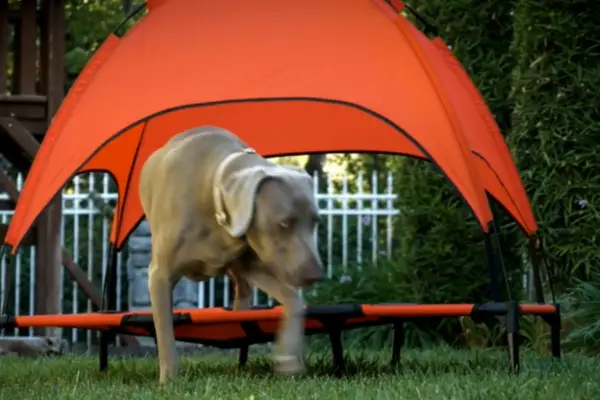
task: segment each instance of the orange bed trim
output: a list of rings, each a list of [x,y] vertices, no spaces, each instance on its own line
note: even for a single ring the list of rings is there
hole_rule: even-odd
[[[305,330],[308,335],[327,332],[328,321],[336,320],[342,330],[368,326],[386,325],[398,320],[421,318],[474,316],[479,313],[487,313],[499,315],[506,314],[507,306],[503,303],[495,303],[487,305],[463,304],[392,304],[315,306],[306,308]],[[282,312],[282,306],[269,308],[234,311],[224,308],[194,309],[175,309],[173,314],[177,340],[225,345],[229,347],[237,347],[236,342],[255,339],[249,338],[248,324],[252,324],[255,331],[260,333],[261,341],[268,341],[277,332]],[[143,336],[153,336],[152,311],[135,312],[44,315],[7,317],[6,325],[22,328],[34,327],[54,327],[99,330],[112,330],[121,333]],[[519,304],[520,315],[551,315],[557,313],[557,306],[550,304]]]

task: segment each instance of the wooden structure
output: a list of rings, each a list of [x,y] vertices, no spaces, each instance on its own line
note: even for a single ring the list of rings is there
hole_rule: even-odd
[[[10,7],[7,0],[0,0],[0,153],[19,171],[27,173],[41,141],[65,94],[65,23],[64,0],[20,0],[14,9]],[[100,308],[102,301],[102,292],[88,280],[86,273],[79,268],[60,243],[61,199],[57,198],[41,216],[23,244],[36,246],[35,314],[61,313],[60,282],[60,267],[64,264],[67,272],[91,300],[95,307]],[[19,196],[16,184],[0,168],[0,187],[10,195],[13,204],[0,204],[0,209],[13,208]],[[125,344],[136,344],[135,338],[124,337]],[[0,225],[0,239],[4,238],[7,227]],[[11,55],[13,62],[12,74],[8,69]],[[43,335],[48,332],[36,332]]]

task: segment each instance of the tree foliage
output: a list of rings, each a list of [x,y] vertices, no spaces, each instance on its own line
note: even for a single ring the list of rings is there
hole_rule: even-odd
[[[65,6],[66,32],[67,44],[66,61],[68,74],[72,76],[77,75],[85,65],[91,56],[111,32],[115,30],[125,18],[125,5],[122,0],[67,0]],[[128,23],[126,28],[131,26],[141,16],[137,16]]]
[[[572,277],[587,278],[591,268],[600,262],[598,226],[600,226],[600,166],[597,153],[600,139],[600,41],[600,26],[598,22],[600,3],[590,0],[518,0],[515,16],[515,38],[512,51],[516,60],[512,96],[514,100],[513,129],[509,139],[525,184],[537,212],[543,243],[563,285],[568,285]]]

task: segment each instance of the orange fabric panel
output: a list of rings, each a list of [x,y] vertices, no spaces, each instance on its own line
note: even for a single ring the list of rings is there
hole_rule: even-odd
[[[464,68],[453,55],[441,38],[437,38],[433,40],[434,45],[440,53],[445,64],[459,80],[474,110],[475,114],[469,118],[481,120],[481,125],[477,131],[465,131],[465,135],[470,143],[472,150],[482,155],[493,168],[512,201],[502,204],[506,208],[530,236],[537,231],[537,224],[527,195],[520,176],[511,153],[495,120],[478,89],[470,79]],[[504,189],[490,183],[486,188],[494,197],[498,197],[497,193]]]
[[[165,144],[167,140],[178,133],[202,124],[225,127],[235,133],[264,156],[271,156],[287,153],[292,149],[301,149],[305,152],[390,152],[417,157],[424,157],[417,147],[405,136],[380,119],[351,106],[323,102],[305,101],[280,101],[264,102],[232,103],[178,110],[155,117],[147,124],[144,135],[135,164],[131,166],[132,171],[129,186],[131,191],[122,205],[122,219],[118,239],[113,243],[120,247],[142,217],[143,213],[138,193],[139,177],[143,165],[152,152]],[[318,131],[323,134],[318,140],[307,140],[314,128],[315,121],[319,121]],[[108,170],[113,169],[112,161],[107,158],[104,165]],[[132,163],[124,158],[117,162]]]
[[[460,118],[464,121],[478,124],[477,129],[463,130],[470,149],[485,161],[476,160],[476,168],[482,180],[482,184],[487,192],[500,202],[527,234],[531,235],[537,231],[537,225],[528,199],[510,152],[494,119],[483,98],[460,63],[453,55],[440,37],[431,40],[440,55],[442,60],[438,68],[450,69],[455,75],[452,79],[457,79],[463,87],[461,95],[455,90],[446,91],[450,96],[455,98],[454,103],[460,105],[454,109],[460,113]],[[374,0],[391,19],[401,18],[385,0]],[[392,6],[399,10],[403,9],[405,4],[398,2]],[[421,40],[427,40],[418,31]]]
[[[341,101],[354,104],[382,117],[411,135],[420,150],[428,155],[454,184],[473,210],[485,231],[490,218],[488,205],[480,185],[473,176],[473,160],[465,155],[463,140],[447,105],[447,99],[430,68],[424,68],[423,59],[429,57],[416,41],[407,21],[394,23],[372,0],[312,0],[301,2],[289,0],[232,0],[225,2],[202,0],[170,0],[153,10],[121,39],[89,82],[65,121],[49,155],[32,166],[32,176],[39,174],[35,182],[24,189],[25,201],[18,205],[6,239],[10,245],[17,245],[42,209],[77,170],[113,136],[153,115],[182,106],[231,100],[277,98],[311,98]],[[323,122],[309,114],[303,116],[313,124],[297,147],[288,146],[284,153],[304,153],[339,133],[326,131],[320,128]],[[336,132],[352,131],[352,117],[335,119]],[[386,132],[366,132],[370,141],[377,142]],[[291,124],[277,133],[288,141],[287,128],[292,129]]]
[[[398,0],[390,0],[390,2],[393,8],[398,12],[402,11],[403,10],[405,5],[404,4],[402,1]]]
[[[552,314],[556,312],[556,306],[552,304],[524,304],[520,305],[521,314],[532,315],[541,315],[546,314],[544,315]]]
[[[155,9],[159,6],[168,1],[170,0],[146,0],[146,7],[151,11]]]
[[[522,219],[519,213],[515,213],[515,204],[509,193],[505,188],[494,169],[492,169],[485,159],[476,155],[474,155],[475,162],[477,166],[479,175],[489,188],[488,191],[500,204],[504,206],[511,215],[525,231],[526,227],[522,223]]]
[[[220,323],[222,324],[199,325],[180,325],[175,327],[175,337],[179,340],[192,339],[198,339],[222,341],[232,340],[246,338],[247,336],[245,332],[239,323]]]
[[[33,161],[32,166],[25,180],[15,211],[17,218],[13,218],[5,239],[5,242],[13,246],[12,252],[13,256],[17,249],[15,248],[34,222],[38,215],[46,206],[49,200],[42,202],[36,201],[36,193],[38,189],[45,190],[44,186],[48,184],[48,176],[43,176],[50,163],[57,161],[51,158],[53,148],[59,143],[63,143],[61,139],[63,132],[64,125],[71,115],[87,86],[91,82],[100,66],[108,59],[119,43],[119,38],[111,34],[93,55],[80,73],[62,102],[53,119],[42,143]],[[85,135],[85,130],[79,133],[81,136]],[[61,168],[60,163],[53,168]],[[58,192],[59,188],[52,196]]]
[[[257,321],[258,328],[263,332],[273,334],[277,332],[279,328],[280,322],[279,320],[273,320],[271,321]],[[312,320],[305,320],[305,328],[307,324],[308,323]]]
[[[72,314],[46,315],[18,316],[14,317],[18,327],[58,327],[71,328],[94,329],[105,329],[111,327],[119,326],[124,314],[96,313],[90,313],[86,314]]]
[[[474,304],[416,304],[414,305],[363,305],[362,310],[366,316],[408,317],[449,317],[468,316],[473,311]]]
[[[349,318],[345,321],[345,325],[343,326],[350,326],[358,324],[371,323],[376,323],[381,321],[381,316],[368,316],[364,317],[359,317]]]
[[[371,0],[380,7],[383,12],[387,14],[390,19],[394,20],[398,17],[398,13],[404,9],[404,3],[398,0],[391,0],[391,4],[384,0]]]
[[[242,310],[234,312],[219,308],[194,309],[180,310],[175,311],[190,314],[192,322],[197,324],[218,323],[254,321],[260,321],[279,320],[283,314],[283,309],[280,305],[271,309],[259,310]]]
[[[522,223],[522,218],[516,207],[515,203],[506,187],[498,179],[494,177],[493,172],[501,177],[504,170],[503,161],[495,151],[494,141],[487,133],[488,129],[484,119],[480,116],[480,111],[458,77],[449,67],[449,63],[444,58],[439,48],[431,43],[425,36],[413,28],[415,34],[419,39],[421,45],[430,55],[433,65],[442,81],[449,99],[453,106],[460,124],[460,130],[466,138],[466,144],[470,154],[476,152],[481,155],[485,155],[485,159],[489,166],[495,167],[491,175],[486,169],[486,165],[479,164],[479,168],[474,168],[478,173],[479,179],[490,194],[502,201],[504,206],[509,210],[516,220]]]
[[[109,142],[103,147],[89,160],[79,169],[79,173],[103,170],[110,172],[117,185],[119,195],[115,209],[112,226],[110,233],[110,242],[115,243],[119,228],[117,225],[125,199],[124,192],[130,178],[132,161],[135,158],[145,124],[142,123],[135,126]]]
[[[403,17],[399,17],[396,21],[400,29],[411,44],[415,52],[421,60],[422,65],[438,94],[438,101],[446,115],[450,130],[449,134],[455,139],[457,150],[453,164],[464,167],[464,171],[461,175],[462,180],[454,180],[455,184],[473,210],[486,233],[488,229],[488,224],[493,218],[481,179],[476,170],[469,143],[463,133],[464,121],[461,116],[468,115],[461,109],[465,104],[461,101],[452,101],[458,93],[454,93],[456,79],[447,74],[447,69],[439,63],[439,56],[435,49],[425,35],[418,30]],[[456,162],[459,158],[463,163]]]

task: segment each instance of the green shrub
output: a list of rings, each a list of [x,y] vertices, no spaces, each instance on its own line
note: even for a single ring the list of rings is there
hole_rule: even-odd
[[[600,3],[590,0],[519,0],[515,14],[515,38],[512,51],[516,62],[513,79],[513,97],[514,101],[513,126],[509,139],[538,218],[542,240],[548,256],[557,271],[558,288],[566,289],[573,283],[572,278],[589,279],[591,267],[600,263],[598,227],[600,226],[600,214],[597,209],[600,198],[600,166],[598,159],[600,136],[600,69],[599,26]]]
[[[589,281],[578,280],[567,296],[567,307],[564,313],[564,320],[569,332],[564,341],[567,348],[575,349],[579,349],[597,354],[600,353],[600,270],[596,269],[591,271]]]

